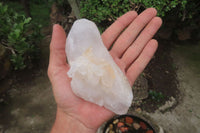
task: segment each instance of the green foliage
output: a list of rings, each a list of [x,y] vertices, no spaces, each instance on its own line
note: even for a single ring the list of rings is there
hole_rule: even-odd
[[[149,92],[149,96],[152,97],[150,98],[158,102],[164,98],[164,95],[160,92],[155,92],[157,91],[150,90]]]
[[[42,27],[48,26],[50,23],[50,18],[49,16],[51,8],[51,3],[49,2],[44,3],[46,2],[44,2],[40,4],[35,3],[31,2],[30,5],[30,9],[32,17],[32,23],[37,23],[42,25]]]
[[[113,1],[109,0],[85,0],[80,2],[81,10],[80,10],[82,18],[83,17],[85,17],[94,21],[100,23],[105,20],[111,19],[112,20],[116,19],[117,17],[122,15],[123,13],[128,11],[129,9],[130,11],[129,0],[117,0]]]
[[[187,0],[168,0],[170,1],[164,0],[83,0],[80,2],[81,10],[81,16],[89,19],[98,23],[100,23],[106,20],[114,20],[123,14],[128,11],[133,10],[139,11],[139,10],[147,8],[152,7],[156,8],[158,12],[158,16],[160,16],[162,17],[166,15],[166,13],[177,7],[178,11],[178,12],[183,13],[181,12],[185,9],[187,2]]]
[[[56,2],[58,5],[62,5],[67,1],[65,0],[56,0]]]
[[[52,3],[56,0],[29,0],[30,9],[30,13],[32,18],[31,23],[35,23],[43,25],[41,26],[43,27],[48,26],[50,24],[50,20],[49,16],[51,9],[51,7]],[[26,16],[24,5],[22,4],[20,0],[16,1],[18,0],[1,0],[5,2],[2,3],[4,3],[10,7],[14,7],[14,11],[21,15],[25,15]]]
[[[3,5],[1,2],[0,5],[0,45],[2,45],[6,48],[10,50],[12,54],[11,57],[11,61],[13,64],[15,70],[19,69],[23,69],[28,65],[32,65],[32,61],[37,58],[38,50],[37,44],[39,43],[42,37],[41,33],[40,35],[40,30],[41,26],[36,24],[31,23],[31,18],[29,17],[27,18],[23,15],[21,15],[15,12],[11,9],[9,9],[7,5]]]
[[[174,8],[178,7],[179,5],[179,9],[180,13],[184,8],[185,10],[186,3],[187,5],[187,0],[134,0],[134,3],[139,3],[139,5],[144,6],[146,8],[152,7],[156,8],[158,12],[158,16],[162,16],[161,17],[165,16],[166,13]]]

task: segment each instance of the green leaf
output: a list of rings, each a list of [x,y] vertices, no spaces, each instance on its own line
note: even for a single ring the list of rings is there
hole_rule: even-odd
[[[23,69],[27,66],[24,64],[24,60],[22,56],[23,55],[12,55],[11,57],[11,61],[14,65],[15,66],[14,69],[16,70]]]
[[[8,10],[8,6],[4,6],[2,9],[3,14],[4,13]]]
[[[18,39],[20,35],[21,31],[19,29],[15,29],[14,32],[16,36],[16,39]]]
[[[28,18],[24,20],[24,24],[26,24],[30,22],[31,20],[31,18],[29,16]]]

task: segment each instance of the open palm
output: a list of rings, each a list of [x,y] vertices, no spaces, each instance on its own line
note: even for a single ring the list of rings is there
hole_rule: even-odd
[[[139,15],[135,11],[131,11],[122,16],[113,23],[102,35],[102,39],[108,50],[114,42],[114,44],[110,51],[110,53],[116,63],[126,75],[128,79],[130,84],[132,85],[138,76],[143,70],[151,59],[157,48],[157,41],[152,38],[159,28],[162,22],[160,18],[156,16],[156,10],[152,8],[149,8]],[[52,38],[50,46],[50,58],[48,71],[48,75],[52,84],[54,96],[57,104],[58,111],[60,111],[83,124],[85,127],[96,130],[100,125],[114,115],[114,113],[104,108],[92,103],[86,101],[76,96],[72,91],[70,84],[71,79],[67,76],[67,72],[70,66],[67,64],[65,51],[66,35],[62,27],[58,25],[54,25]]]

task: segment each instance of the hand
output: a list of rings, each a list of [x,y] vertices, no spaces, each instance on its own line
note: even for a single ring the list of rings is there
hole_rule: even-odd
[[[106,121],[114,115],[114,113],[104,108],[92,103],[86,101],[76,96],[72,91],[70,84],[71,79],[67,76],[67,72],[70,67],[66,62],[65,46],[66,40],[66,36],[64,30],[58,25],[54,25],[53,30],[52,40],[50,46],[50,58],[48,71],[48,75],[52,84],[54,96],[57,104],[57,113],[56,120],[52,129],[52,133],[57,132],[62,133],[71,132],[75,133],[80,132],[94,133],[101,124]],[[152,38],[157,31],[160,27],[162,22],[160,18],[156,16],[156,9],[150,8],[142,12],[139,16],[135,11],[131,11],[122,16],[118,19],[102,34],[102,38],[105,46],[109,49],[114,42],[114,44],[110,51],[110,53],[116,63],[126,75],[131,85],[131,87],[138,76],[144,69],[152,57],[156,50],[158,45],[157,41]]]

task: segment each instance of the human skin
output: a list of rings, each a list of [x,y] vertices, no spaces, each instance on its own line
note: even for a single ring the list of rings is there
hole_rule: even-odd
[[[62,27],[57,24],[53,26],[53,30],[52,39],[50,45],[50,57],[48,71],[48,75],[52,85],[53,92],[57,105],[57,110],[56,119],[52,128],[51,133],[95,133],[102,123],[103,123],[112,117],[115,114],[109,110],[105,108],[84,100],[76,96],[72,91],[70,84],[71,79],[66,75],[70,67],[66,61],[65,45],[66,41],[66,35]],[[135,80],[144,69],[154,54],[158,46],[158,42],[152,38],[158,30],[162,24],[162,20],[158,17],[156,17],[157,11],[153,8],[147,9],[139,15],[135,11],[131,11],[125,14],[116,20],[102,35],[102,39],[107,49],[110,49],[111,45],[115,43],[109,52],[113,58],[116,63],[124,73],[128,79],[131,86],[133,85]]]

